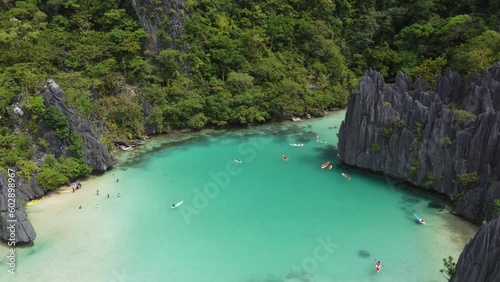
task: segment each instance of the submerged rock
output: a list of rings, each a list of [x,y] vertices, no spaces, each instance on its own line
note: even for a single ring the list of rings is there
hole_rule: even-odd
[[[366,258],[370,256],[370,253],[369,252],[364,250],[360,250],[358,253],[359,256],[362,257]]]
[[[440,210],[445,209],[446,205],[445,203],[433,201],[434,202],[429,202],[428,206],[429,208],[440,209]]]

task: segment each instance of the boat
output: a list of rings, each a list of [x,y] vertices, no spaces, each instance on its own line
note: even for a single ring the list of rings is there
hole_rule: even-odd
[[[290,143],[291,146],[304,146],[304,144],[302,143]]]
[[[326,162],[322,164],[321,169],[322,169],[326,168],[329,164],[329,162]]]
[[[42,198],[33,200],[27,203],[26,206],[31,206],[39,202],[43,197]]]
[[[183,201],[179,201],[181,202],[176,203],[171,206],[171,208],[176,208],[183,204]]]
[[[350,180],[351,178],[348,174],[344,173],[342,173],[342,176],[345,177],[345,178]]]
[[[241,163],[243,162],[241,160],[237,159],[235,159],[234,162],[242,164]]]
[[[420,217],[416,214],[414,215],[418,223],[419,222],[421,224],[426,224],[424,219]]]
[[[128,151],[132,149],[134,147],[121,145],[118,147],[123,151]]]
[[[322,143],[326,143],[327,141],[326,140],[318,139],[315,141]]]

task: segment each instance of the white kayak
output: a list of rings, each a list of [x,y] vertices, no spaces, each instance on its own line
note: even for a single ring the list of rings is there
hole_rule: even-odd
[[[300,143],[296,144],[292,143],[289,144],[292,146],[304,146],[304,144]]]
[[[242,164],[241,163],[243,162],[241,160],[235,159],[234,162]]]
[[[171,206],[171,208],[176,208],[183,204],[183,201],[179,201],[181,202],[176,203]]]

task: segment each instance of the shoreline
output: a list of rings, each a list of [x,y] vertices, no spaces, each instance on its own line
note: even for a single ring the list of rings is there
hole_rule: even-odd
[[[160,150],[174,146],[174,151],[186,144],[190,144],[195,138],[201,138],[201,142],[215,142],[222,134],[209,130],[198,133],[181,134],[182,137],[174,136],[158,136],[149,140],[147,144],[133,151],[119,152],[119,165],[101,174],[92,176],[82,182],[82,188],[74,192],[80,195],[72,195],[71,188],[64,186],[57,190],[64,193],[53,192],[42,202],[30,207],[27,212],[39,235],[32,248],[19,248],[19,257],[24,257],[19,269],[24,268],[23,278],[36,279],[35,272],[42,268],[48,273],[61,271],[60,277],[67,277],[93,269],[93,274],[84,274],[83,277],[91,276],[101,280],[105,277],[112,279],[113,271],[120,272],[123,267],[137,261],[131,260],[124,248],[131,248],[130,255],[140,247],[131,245],[130,241],[115,240],[116,236],[121,237],[140,228],[150,234],[155,234],[155,229],[141,228],[150,226],[145,222],[161,220],[155,211],[139,222],[132,217],[138,212],[134,207],[140,209],[151,201],[170,202],[154,197],[160,194],[159,190],[153,189],[147,190],[155,194],[149,196],[149,201],[141,196],[145,193],[141,186],[143,182],[134,173],[145,169],[138,162],[156,154]],[[432,248],[426,252],[434,267],[442,261],[441,253],[447,252],[455,257],[463,250],[462,239],[468,239],[469,234],[459,232],[461,224],[448,214],[440,213],[429,217],[429,221],[435,228],[422,230],[422,235],[439,244],[442,251],[434,252]],[[326,124],[330,123],[329,119],[319,123],[323,125],[309,131],[307,123],[299,126],[308,132],[308,136],[317,131],[326,136],[334,136],[336,132],[325,128]],[[44,266],[37,263],[51,254],[66,254],[59,260],[64,269],[58,270],[57,262]],[[276,126],[262,129],[264,134],[272,134],[276,129],[284,134],[296,126],[288,122],[288,126]],[[94,265],[86,263],[104,256],[107,258],[102,265]],[[444,236],[433,239],[436,228],[445,228]],[[168,218],[172,223],[182,223],[181,218],[172,213]],[[165,237],[157,243],[163,244],[176,239],[173,233],[171,238]],[[248,138],[248,134],[236,130],[229,134]],[[169,174],[175,173],[175,159],[170,162]],[[183,186],[179,182],[164,182],[169,186]],[[116,192],[125,192],[122,199],[116,199]],[[69,265],[63,259],[70,258],[75,253],[75,257]],[[154,254],[155,243],[148,245],[149,250]],[[166,205],[164,212],[170,215],[171,209]],[[156,166],[158,171],[168,171],[162,166]],[[144,273],[132,271],[131,275],[143,275]],[[324,148],[315,143],[311,141],[313,147]],[[172,194],[174,199],[184,193]],[[294,254],[299,258],[308,253]],[[83,203],[84,209],[79,211],[78,206]],[[99,202],[99,209],[94,208],[95,202]],[[107,192],[112,195],[111,199],[106,199]],[[100,190],[100,196],[96,196],[96,189]],[[388,252],[397,254],[397,249]],[[437,266],[428,270],[439,270]],[[129,160],[136,164],[129,166]],[[376,248],[372,252],[382,252]],[[250,236],[249,233],[241,233],[245,236]],[[461,240],[448,240],[454,237]],[[118,177],[121,183],[115,183]],[[313,239],[315,233],[309,233]],[[279,139],[274,146],[279,146]],[[185,192],[190,195],[189,188]],[[427,213],[435,213],[431,209]],[[225,200],[222,196],[218,201]],[[205,215],[211,212],[207,209]],[[306,225],[315,223],[309,221]],[[184,267],[182,262],[178,267]],[[423,252],[418,255],[426,256]],[[159,157],[165,158],[168,154]],[[281,229],[283,233],[287,229]],[[174,224],[168,226],[179,226]],[[332,141],[330,146],[334,146]]]

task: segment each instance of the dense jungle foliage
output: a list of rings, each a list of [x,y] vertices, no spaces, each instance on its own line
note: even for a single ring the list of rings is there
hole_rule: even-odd
[[[447,66],[464,75],[486,69],[500,59],[500,2],[496,0],[367,0],[244,0],[186,0],[186,34],[178,49],[166,49],[156,53],[146,50],[143,44],[148,35],[141,26],[129,0],[3,0],[0,4],[0,167],[15,166],[28,176],[35,174],[62,181],[90,173],[88,168],[80,165],[77,172],[64,169],[71,162],[81,164],[83,159],[77,154],[51,161],[40,167],[34,158],[34,148],[43,148],[44,140],[35,136],[39,123],[53,124],[59,138],[70,138],[79,151],[78,137],[67,136],[57,128],[66,126],[66,121],[50,109],[46,109],[38,92],[49,75],[65,90],[68,105],[73,104],[82,115],[93,121],[100,120],[104,122],[103,140],[134,138],[144,134],[146,126],[154,127],[157,132],[186,127],[197,129],[209,126],[247,125],[293,115],[314,114],[326,109],[345,106],[348,95],[366,68],[377,69],[390,81],[400,69],[414,78],[431,80]],[[13,113],[13,104],[19,105],[28,114],[21,118]],[[144,100],[152,105],[151,114],[145,117],[142,104]],[[166,32],[160,31],[157,37],[165,42],[172,40]],[[46,184],[52,188],[57,184]],[[152,5],[160,0],[150,1]]]

